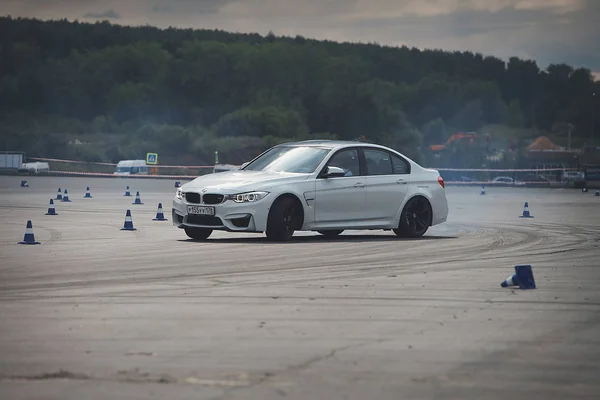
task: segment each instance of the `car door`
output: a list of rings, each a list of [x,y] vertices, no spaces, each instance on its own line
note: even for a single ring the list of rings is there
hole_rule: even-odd
[[[342,177],[325,178],[320,175],[316,181],[315,204],[315,225],[337,226],[341,227],[354,224],[358,221],[364,220],[366,213],[366,187],[365,176],[361,175],[358,149],[342,149],[332,156],[325,167],[332,166],[340,167],[346,172],[346,176]]]
[[[406,195],[410,181],[410,166],[407,161],[392,153],[384,150],[376,149],[364,149],[364,155],[366,167],[367,199],[368,219],[380,221],[384,220],[389,221],[394,218]]]

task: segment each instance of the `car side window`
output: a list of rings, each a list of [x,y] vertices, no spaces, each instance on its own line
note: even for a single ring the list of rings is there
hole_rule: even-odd
[[[390,153],[384,151],[372,149],[365,149],[364,152],[367,168],[367,175],[392,175],[393,173],[392,162]]]
[[[358,154],[358,150],[354,149],[349,149],[347,150],[342,150],[334,155],[332,157],[328,162],[328,166],[333,166],[341,168],[346,172],[345,176],[360,176],[360,167]]]
[[[393,172],[395,174],[408,174],[410,170],[410,168],[408,162],[404,159],[394,154],[392,154],[392,158]]]

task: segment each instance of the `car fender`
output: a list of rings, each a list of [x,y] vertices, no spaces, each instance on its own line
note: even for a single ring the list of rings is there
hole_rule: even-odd
[[[273,187],[269,188],[265,188],[265,190],[270,192],[271,196],[269,196],[271,201],[268,207],[269,212],[275,202],[283,196],[290,195],[298,199],[303,208],[303,228],[307,223],[311,223],[314,218],[314,208],[308,203],[304,194],[310,192],[314,192],[314,181],[311,187],[311,181],[307,181],[306,184],[298,185],[297,182],[295,187],[291,185],[286,185],[278,186],[276,191]]]
[[[433,201],[432,200],[433,198],[430,193],[429,193],[425,191],[412,191],[405,196],[404,199],[398,209],[395,216],[394,221],[400,221],[401,215],[405,207],[409,200],[413,198],[418,196],[425,197],[429,202],[431,206],[433,211],[435,212],[432,205]]]

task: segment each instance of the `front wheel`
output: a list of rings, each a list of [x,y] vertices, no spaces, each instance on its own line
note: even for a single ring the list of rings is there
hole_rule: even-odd
[[[415,238],[423,236],[431,224],[432,218],[432,210],[429,202],[425,197],[418,196],[410,199],[405,206],[401,214],[398,228],[393,230],[398,237],[406,237]]]
[[[291,197],[283,197],[275,202],[272,206],[268,217],[267,224],[266,235],[269,240],[276,241],[287,241],[291,240],[298,222],[301,213],[296,202]]]
[[[208,238],[211,234],[212,233],[212,229],[204,228],[188,227],[184,227],[185,232],[188,237],[194,240],[204,240]]]

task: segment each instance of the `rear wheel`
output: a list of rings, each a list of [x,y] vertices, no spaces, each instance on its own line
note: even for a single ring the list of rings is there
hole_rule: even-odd
[[[405,206],[401,215],[398,228],[393,230],[396,235],[400,237],[408,237],[412,238],[421,237],[428,229],[431,224],[432,218],[432,211],[430,203],[426,198],[419,196],[410,199]]]
[[[299,222],[301,218],[301,211],[296,201],[290,197],[283,197],[275,201],[270,210],[267,222],[266,236],[269,240],[278,241],[290,241],[297,226],[299,226]]]
[[[194,240],[204,240],[208,238],[211,234],[212,233],[212,229],[205,228],[189,227],[184,227],[185,232],[187,236]]]
[[[319,230],[317,232],[326,237],[329,238],[335,237],[341,234],[344,230]]]

